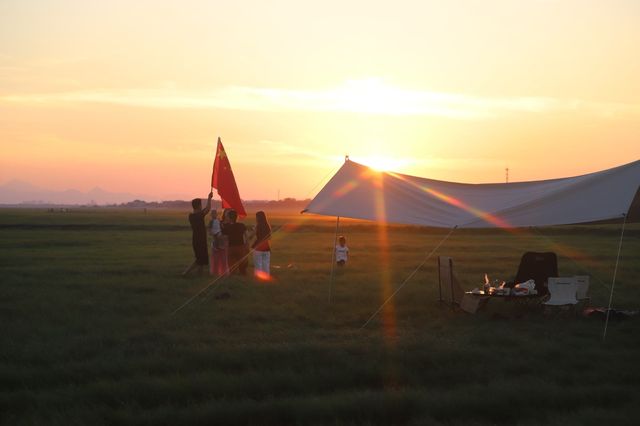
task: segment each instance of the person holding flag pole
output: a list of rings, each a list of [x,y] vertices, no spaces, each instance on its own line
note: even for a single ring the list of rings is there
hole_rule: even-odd
[[[208,196],[206,207],[203,210],[201,199],[197,198],[192,200],[192,205],[193,211],[189,216],[189,220],[192,230],[192,243],[195,259],[192,263],[181,275],[186,276],[196,269],[201,273],[204,266],[209,265],[209,260],[207,238],[207,233],[204,221],[205,216],[210,212],[213,193],[213,189],[216,189],[221,199],[222,209],[234,209],[239,217],[246,217],[246,212],[242,203],[229,160],[224,149],[220,138],[218,136],[216,154],[214,162],[211,184],[211,190]]]
[[[207,234],[204,219],[211,207],[211,201],[213,196],[213,192],[209,192],[206,208],[202,209],[202,202],[200,198],[196,198],[192,200],[192,204],[193,212],[189,216],[189,220],[192,230],[192,246],[194,251],[195,259],[192,263],[182,274],[184,278],[197,268],[199,274],[201,274],[203,267],[208,265],[209,261],[207,242]]]

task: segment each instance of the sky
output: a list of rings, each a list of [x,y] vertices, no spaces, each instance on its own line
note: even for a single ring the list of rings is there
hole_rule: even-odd
[[[103,188],[110,191],[142,194],[155,199],[191,198],[208,193],[216,140],[221,137],[232,165],[243,199],[310,198],[349,155],[352,160],[402,173],[460,182],[504,182],[507,166],[511,182],[578,175],[640,159],[640,2],[625,0],[588,0],[332,1],[139,1],[1,0],[0,5],[0,184],[17,179],[54,190]]]

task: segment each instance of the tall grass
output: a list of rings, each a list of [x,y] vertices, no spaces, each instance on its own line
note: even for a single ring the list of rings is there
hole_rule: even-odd
[[[275,281],[261,284],[249,278],[233,277],[218,284],[174,316],[169,313],[212,281],[209,276],[181,279],[178,274],[191,260],[190,233],[184,211],[104,211],[99,209],[56,213],[41,211],[0,210],[0,420],[5,424],[544,424],[633,424],[637,417],[640,344],[636,319],[612,324],[605,344],[601,341],[603,322],[581,318],[545,318],[536,307],[524,311],[520,305],[496,300],[475,317],[439,305],[435,258],[428,262],[390,303],[389,309],[361,330],[362,323],[381,305],[385,288],[396,288],[448,231],[399,226],[384,227],[388,244],[381,246],[378,226],[348,220],[342,227],[352,255],[347,267],[336,272],[331,305],[328,300],[333,221],[304,216],[271,217],[275,229],[272,263]],[[474,288],[486,273],[495,278],[510,278],[515,272],[522,252],[529,250],[556,250],[561,274],[590,273],[592,305],[607,304],[620,226],[603,225],[524,230],[515,234],[499,230],[455,231],[439,252],[453,257],[464,288]],[[640,302],[639,227],[629,226],[616,286],[615,308],[637,309]],[[215,298],[226,291],[231,298]]]

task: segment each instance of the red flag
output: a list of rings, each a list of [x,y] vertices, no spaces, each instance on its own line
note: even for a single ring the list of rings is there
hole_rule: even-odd
[[[219,137],[218,139],[216,155],[213,168],[212,181],[212,187],[216,189],[222,201],[222,208],[233,208],[238,213],[239,217],[246,217],[246,212],[243,206],[229,160]]]

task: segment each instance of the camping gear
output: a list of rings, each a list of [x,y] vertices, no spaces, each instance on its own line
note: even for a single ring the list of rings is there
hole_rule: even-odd
[[[609,309],[602,307],[591,307],[583,309],[583,316],[590,318],[596,318],[606,322],[607,319],[616,320],[622,320],[629,319],[640,314],[639,310],[621,310]]]
[[[447,239],[456,228],[469,228],[545,226],[591,222],[610,219],[624,219],[610,293],[609,308],[612,302],[627,213],[640,184],[640,160],[602,171],[573,177],[526,182],[482,184],[472,184],[442,181],[411,176],[390,172],[381,172],[349,160],[347,156],[343,165],[311,201],[303,211],[322,215],[369,220],[385,223],[393,223],[450,228],[450,231],[361,327],[365,327],[369,323]],[[606,338],[606,323],[602,338]]]
[[[453,271],[453,261],[451,257],[443,256],[438,256],[439,285],[439,290],[440,302],[443,302],[453,307],[457,304],[463,311],[474,314],[483,306],[487,303],[488,297],[478,297],[465,293],[460,286],[458,281]]]
[[[590,283],[590,276],[574,276],[576,281],[577,287],[576,297],[578,301],[584,305],[581,306],[587,306],[590,302],[590,298],[588,294],[588,291]]]
[[[538,296],[538,293],[536,289],[536,283],[532,278],[524,282],[516,284],[511,290],[511,294],[514,296]]]
[[[535,289],[539,295],[544,295],[548,293],[546,286],[548,278],[558,276],[557,255],[552,252],[546,252],[542,253],[536,252],[525,252],[522,257],[514,281],[507,284],[508,287],[513,287],[517,284],[525,282],[531,279],[535,280]]]
[[[576,297],[577,291],[577,286],[576,279],[573,277],[562,278],[556,277],[551,277],[548,282],[549,300],[545,301],[544,305],[550,306],[573,305],[579,303]]]

